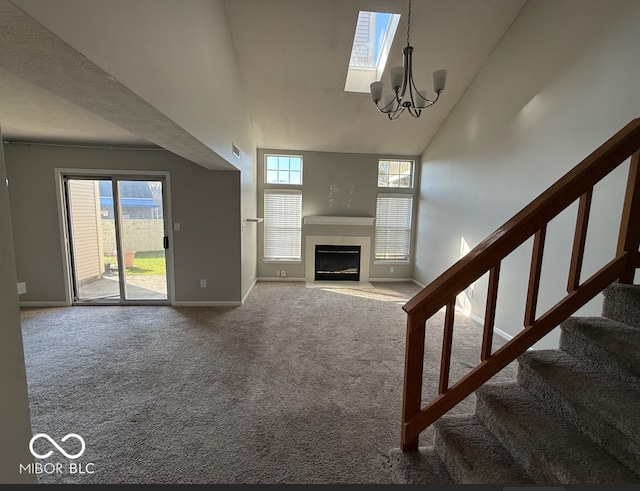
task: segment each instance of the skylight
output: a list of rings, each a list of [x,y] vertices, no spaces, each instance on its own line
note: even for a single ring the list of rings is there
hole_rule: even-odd
[[[368,93],[370,83],[379,80],[386,64],[388,56],[401,15],[377,12],[360,11],[355,31],[348,71],[344,90],[351,92],[361,92]]]

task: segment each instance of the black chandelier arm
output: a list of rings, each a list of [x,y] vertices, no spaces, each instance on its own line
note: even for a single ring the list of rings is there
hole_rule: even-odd
[[[382,98],[382,90],[383,86],[381,80],[370,84],[372,97],[378,111],[386,114],[390,120],[396,120],[406,109],[413,117],[418,118],[421,114],[422,110],[435,104],[438,100],[444,88],[447,74],[446,70],[439,70],[432,73],[434,98],[429,100],[426,89],[422,95],[416,86],[413,76],[412,58],[413,48],[410,44],[411,0],[409,0],[407,27],[407,43],[403,51],[403,67],[394,67],[391,71],[394,94],[384,107],[380,107],[379,103]],[[402,70],[402,81],[399,80],[400,70]]]
[[[396,100],[392,99],[390,103],[385,106],[381,108],[377,103],[375,104],[378,111],[385,114],[392,115],[398,114],[398,115],[403,112],[405,108],[402,106],[397,106],[393,107]]]

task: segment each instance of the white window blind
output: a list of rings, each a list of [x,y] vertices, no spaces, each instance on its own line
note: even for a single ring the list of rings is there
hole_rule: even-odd
[[[377,199],[375,241],[375,260],[388,260],[405,261],[409,260],[412,214],[412,203],[413,199],[411,195],[403,194],[379,193]]]
[[[302,193],[298,190],[264,190],[264,260],[301,260],[301,255],[302,197]]]

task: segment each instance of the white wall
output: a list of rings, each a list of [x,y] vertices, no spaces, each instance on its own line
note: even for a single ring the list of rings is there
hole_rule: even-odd
[[[0,475],[0,484],[17,483],[35,483],[35,476],[19,472],[19,464],[26,465],[34,461],[27,448],[31,435],[30,414],[27,393],[27,385],[22,340],[20,316],[18,304],[17,281],[9,204],[6,182],[6,174],[3,148],[0,146],[0,250],[2,259],[0,263],[0,392]]]
[[[472,248],[632,119],[640,117],[640,3],[635,0],[530,0],[423,155],[417,243],[416,279],[426,285],[459,259],[462,239]],[[589,231],[583,277],[595,271],[609,259],[614,251],[627,163],[596,188]],[[538,312],[543,312],[564,294],[576,208],[574,204],[552,223],[548,231]],[[522,329],[525,295],[531,257],[531,241],[503,263],[496,326],[512,336]],[[486,297],[486,277],[476,283],[470,302],[473,314],[483,317]],[[579,311],[580,315],[600,315],[601,301],[600,297]],[[557,330],[535,347],[557,347]]]

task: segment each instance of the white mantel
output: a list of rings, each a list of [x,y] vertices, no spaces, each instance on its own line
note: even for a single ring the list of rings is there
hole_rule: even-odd
[[[362,217],[340,216],[306,216],[304,219],[304,224],[311,225],[333,225],[356,226],[373,226],[375,218],[373,217]]]

